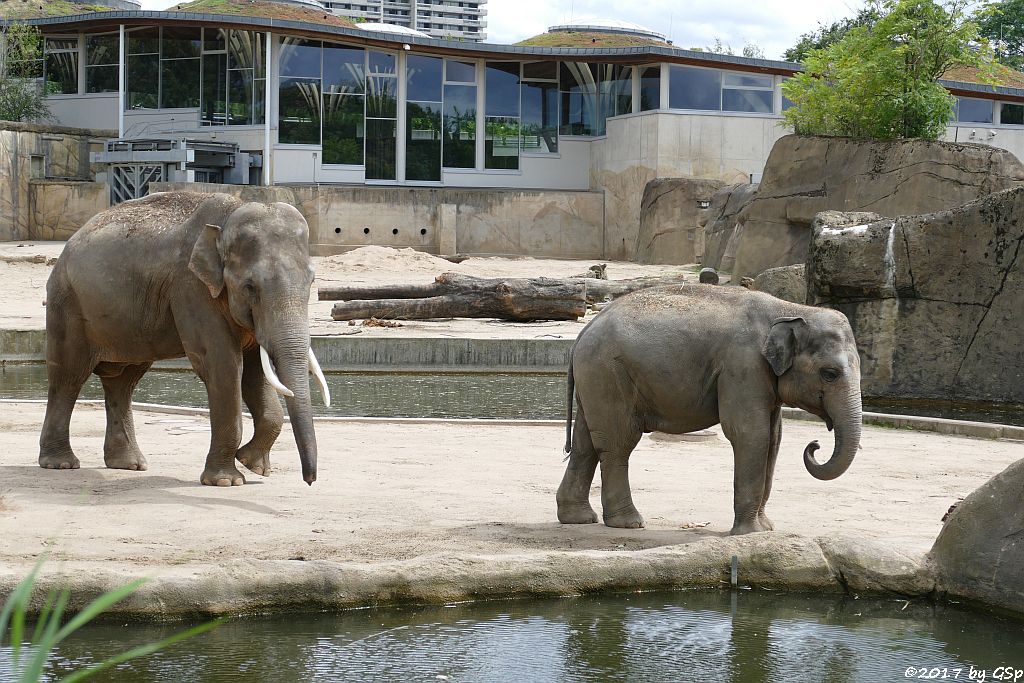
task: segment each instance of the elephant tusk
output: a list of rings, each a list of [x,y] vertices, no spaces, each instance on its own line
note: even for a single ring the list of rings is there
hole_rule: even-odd
[[[267,351],[260,345],[260,358],[265,377],[272,387],[279,393],[287,397],[294,397],[294,393],[284,385],[278,377],[274,369]]]
[[[311,347],[308,350],[309,363],[310,369],[316,378],[320,386],[323,396],[325,406],[330,407],[331,401],[330,392],[323,372]]]

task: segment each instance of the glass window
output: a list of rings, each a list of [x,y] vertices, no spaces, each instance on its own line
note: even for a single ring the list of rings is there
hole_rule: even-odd
[[[126,108],[130,110],[143,109],[156,109],[158,105],[159,73],[159,56],[155,55],[129,55],[126,73],[126,89],[125,100]]]
[[[444,85],[444,117],[443,166],[450,168],[475,168],[476,113],[477,86],[473,85]]]
[[[982,123],[991,123],[993,120],[993,101],[983,99],[958,97],[957,116],[957,121],[961,122]]]
[[[358,94],[330,93],[324,92],[323,97],[323,164],[341,164],[362,165],[364,161],[364,97]]]
[[[523,78],[534,80],[558,80],[558,66],[557,62],[525,62],[523,65]]]
[[[773,85],[773,80],[771,75],[762,75],[733,72],[723,72],[723,87],[752,88],[772,89]]]
[[[202,29],[187,27],[164,27],[162,39],[162,59],[200,58],[202,50]]]
[[[640,74],[641,86],[641,93],[640,111],[645,111],[656,110],[660,108],[660,77],[661,67],[658,65],[642,67]]]
[[[227,29],[216,29],[208,28],[204,30],[204,42],[203,49],[209,52],[222,51],[226,49]],[[291,39],[286,38],[284,43]]]
[[[761,113],[773,113],[773,92],[769,90],[757,90],[723,89],[722,94],[722,111]]]
[[[485,169],[519,169],[520,104],[519,81],[520,64],[516,62],[488,62],[486,66],[485,115]]]
[[[279,117],[278,121],[279,135],[279,142],[285,144],[320,144],[320,79],[303,79],[283,78],[280,83],[279,94]]]
[[[91,35],[86,37],[86,93],[118,92],[119,88],[118,64],[119,58],[119,36],[115,34]]]
[[[160,47],[160,35],[158,27],[146,27],[148,28],[134,29],[127,31],[127,52],[129,55],[134,54],[158,54]]]
[[[721,109],[721,73],[714,70],[672,65],[670,69],[669,84],[669,107],[673,109],[707,110],[716,111]]]
[[[201,121],[207,125],[226,125],[228,119],[227,108],[227,78],[226,57],[225,53],[204,55],[202,62],[202,90]]]
[[[1000,103],[1001,109],[1001,113],[1000,120],[1002,124],[1013,125],[1024,125],[1024,104],[1004,103]]]
[[[367,179],[395,180],[396,176],[395,169],[396,147],[396,121],[392,119],[366,119],[366,150],[365,175]]]
[[[441,164],[441,102],[407,102],[406,178],[410,180],[440,181]]]
[[[487,116],[485,120],[485,168],[492,169],[509,169],[514,170],[519,168],[519,144],[520,130],[519,119],[515,117],[497,117]]]
[[[524,81],[521,89],[522,115],[522,151],[529,153],[558,153],[558,105],[559,97],[558,84],[554,82],[544,82]]]
[[[366,81],[367,107],[367,117],[376,118],[389,118],[394,119],[397,115],[397,79],[389,76],[367,76]]]
[[[601,100],[599,134],[605,134],[605,118],[626,114],[632,112],[632,73],[633,67],[613,64],[602,64],[597,66],[596,72],[600,74],[600,88]]]
[[[519,116],[519,62],[487,62],[486,67],[486,112],[488,116]]]
[[[329,43],[324,43],[323,54],[323,87],[325,93],[363,93],[365,80],[365,54],[363,49],[343,47]]]
[[[368,69],[370,73],[396,75],[396,58],[395,54],[370,51],[368,54]]]
[[[285,77],[294,77],[321,78],[321,45],[319,41],[309,41],[286,37],[282,40],[280,55],[280,76]]]
[[[198,108],[200,104],[200,59],[173,59],[171,60],[162,60],[161,79],[161,108]]]
[[[44,44],[44,57],[45,91],[47,95],[60,94],[78,94],[78,38],[60,39],[46,38]]]
[[[442,70],[443,62],[441,58],[418,55],[409,55],[407,59],[407,91],[406,98],[410,101],[420,101],[441,102]]]
[[[450,60],[446,60],[446,79],[448,82],[463,83],[470,83],[475,84],[476,76],[476,65],[473,63]]]
[[[242,69],[238,70],[228,70],[228,110],[227,125],[249,125],[253,123],[253,113],[252,109],[253,95],[253,84],[252,69]]]

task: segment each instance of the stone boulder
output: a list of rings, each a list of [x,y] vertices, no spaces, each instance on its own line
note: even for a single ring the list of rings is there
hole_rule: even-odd
[[[1024,314],[1024,258],[1019,258],[1024,242],[1024,186],[987,196],[955,209],[925,215],[882,219],[872,214],[821,214],[816,226],[807,261],[807,304],[835,307],[849,318],[861,352],[862,390],[866,396],[878,396],[1024,403]]]
[[[647,183],[643,195],[640,214],[640,224],[635,259],[638,263],[653,264],[688,264],[700,262],[704,252],[704,234],[699,221],[713,196],[723,183],[717,180],[685,178],[657,178]]]
[[[710,205],[705,211],[701,219],[701,224],[704,228],[704,237],[705,243],[703,264],[716,269],[731,273],[734,265],[736,247],[743,229],[738,223],[738,215],[754,195],[758,187],[757,183],[724,186],[711,199]]]
[[[805,264],[800,264],[769,269],[763,272],[754,279],[753,290],[761,291],[789,302],[804,304],[806,300]]]
[[[1024,165],[1009,151],[985,145],[916,140],[870,141],[845,138],[789,135],[778,140],[770,153],[759,188],[736,219],[742,227],[742,237],[736,247],[733,276],[754,276],[769,268],[805,262],[814,215],[824,210],[869,211],[890,216],[914,215],[953,208],[992,193],[1024,183]]]
[[[938,590],[949,595],[983,603],[992,606],[1024,613],[1024,460],[1019,460],[984,484],[957,505],[947,519],[926,561],[935,575]]]

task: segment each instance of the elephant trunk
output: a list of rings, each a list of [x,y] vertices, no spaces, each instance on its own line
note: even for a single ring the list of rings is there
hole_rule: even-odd
[[[299,331],[292,329],[282,336],[271,336],[271,340],[265,348],[272,364],[271,373],[264,372],[273,386],[272,373],[276,371],[277,379],[286,391],[274,386],[285,398],[290,422],[300,458],[303,480],[311,485],[316,479],[317,469],[317,445],[313,422],[309,384],[310,356],[309,337],[307,327],[304,323]]]
[[[826,398],[825,407],[827,414],[835,429],[835,443],[832,455],[826,463],[818,463],[813,455],[820,447],[817,441],[813,441],[806,446],[803,457],[806,469],[814,477],[820,480],[830,480],[841,476],[851,465],[860,444],[862,425],[862,410],[859,386],[855,384],[843,395]]]

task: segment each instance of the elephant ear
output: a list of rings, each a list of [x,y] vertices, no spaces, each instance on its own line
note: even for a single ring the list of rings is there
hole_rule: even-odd
[[[797,330],[806,324],[802,317],[781,317],[774,320],[762,349],[762,353],[769,363],[776,376],[781,376],[791,367],[797,351]]]
[[[193,249],[188,268],[207,286],[210,293],[214,299],[218,298],[224,287],[223,262],[217,243],[221,228],[211,224],[206,224],[200,234]]]

